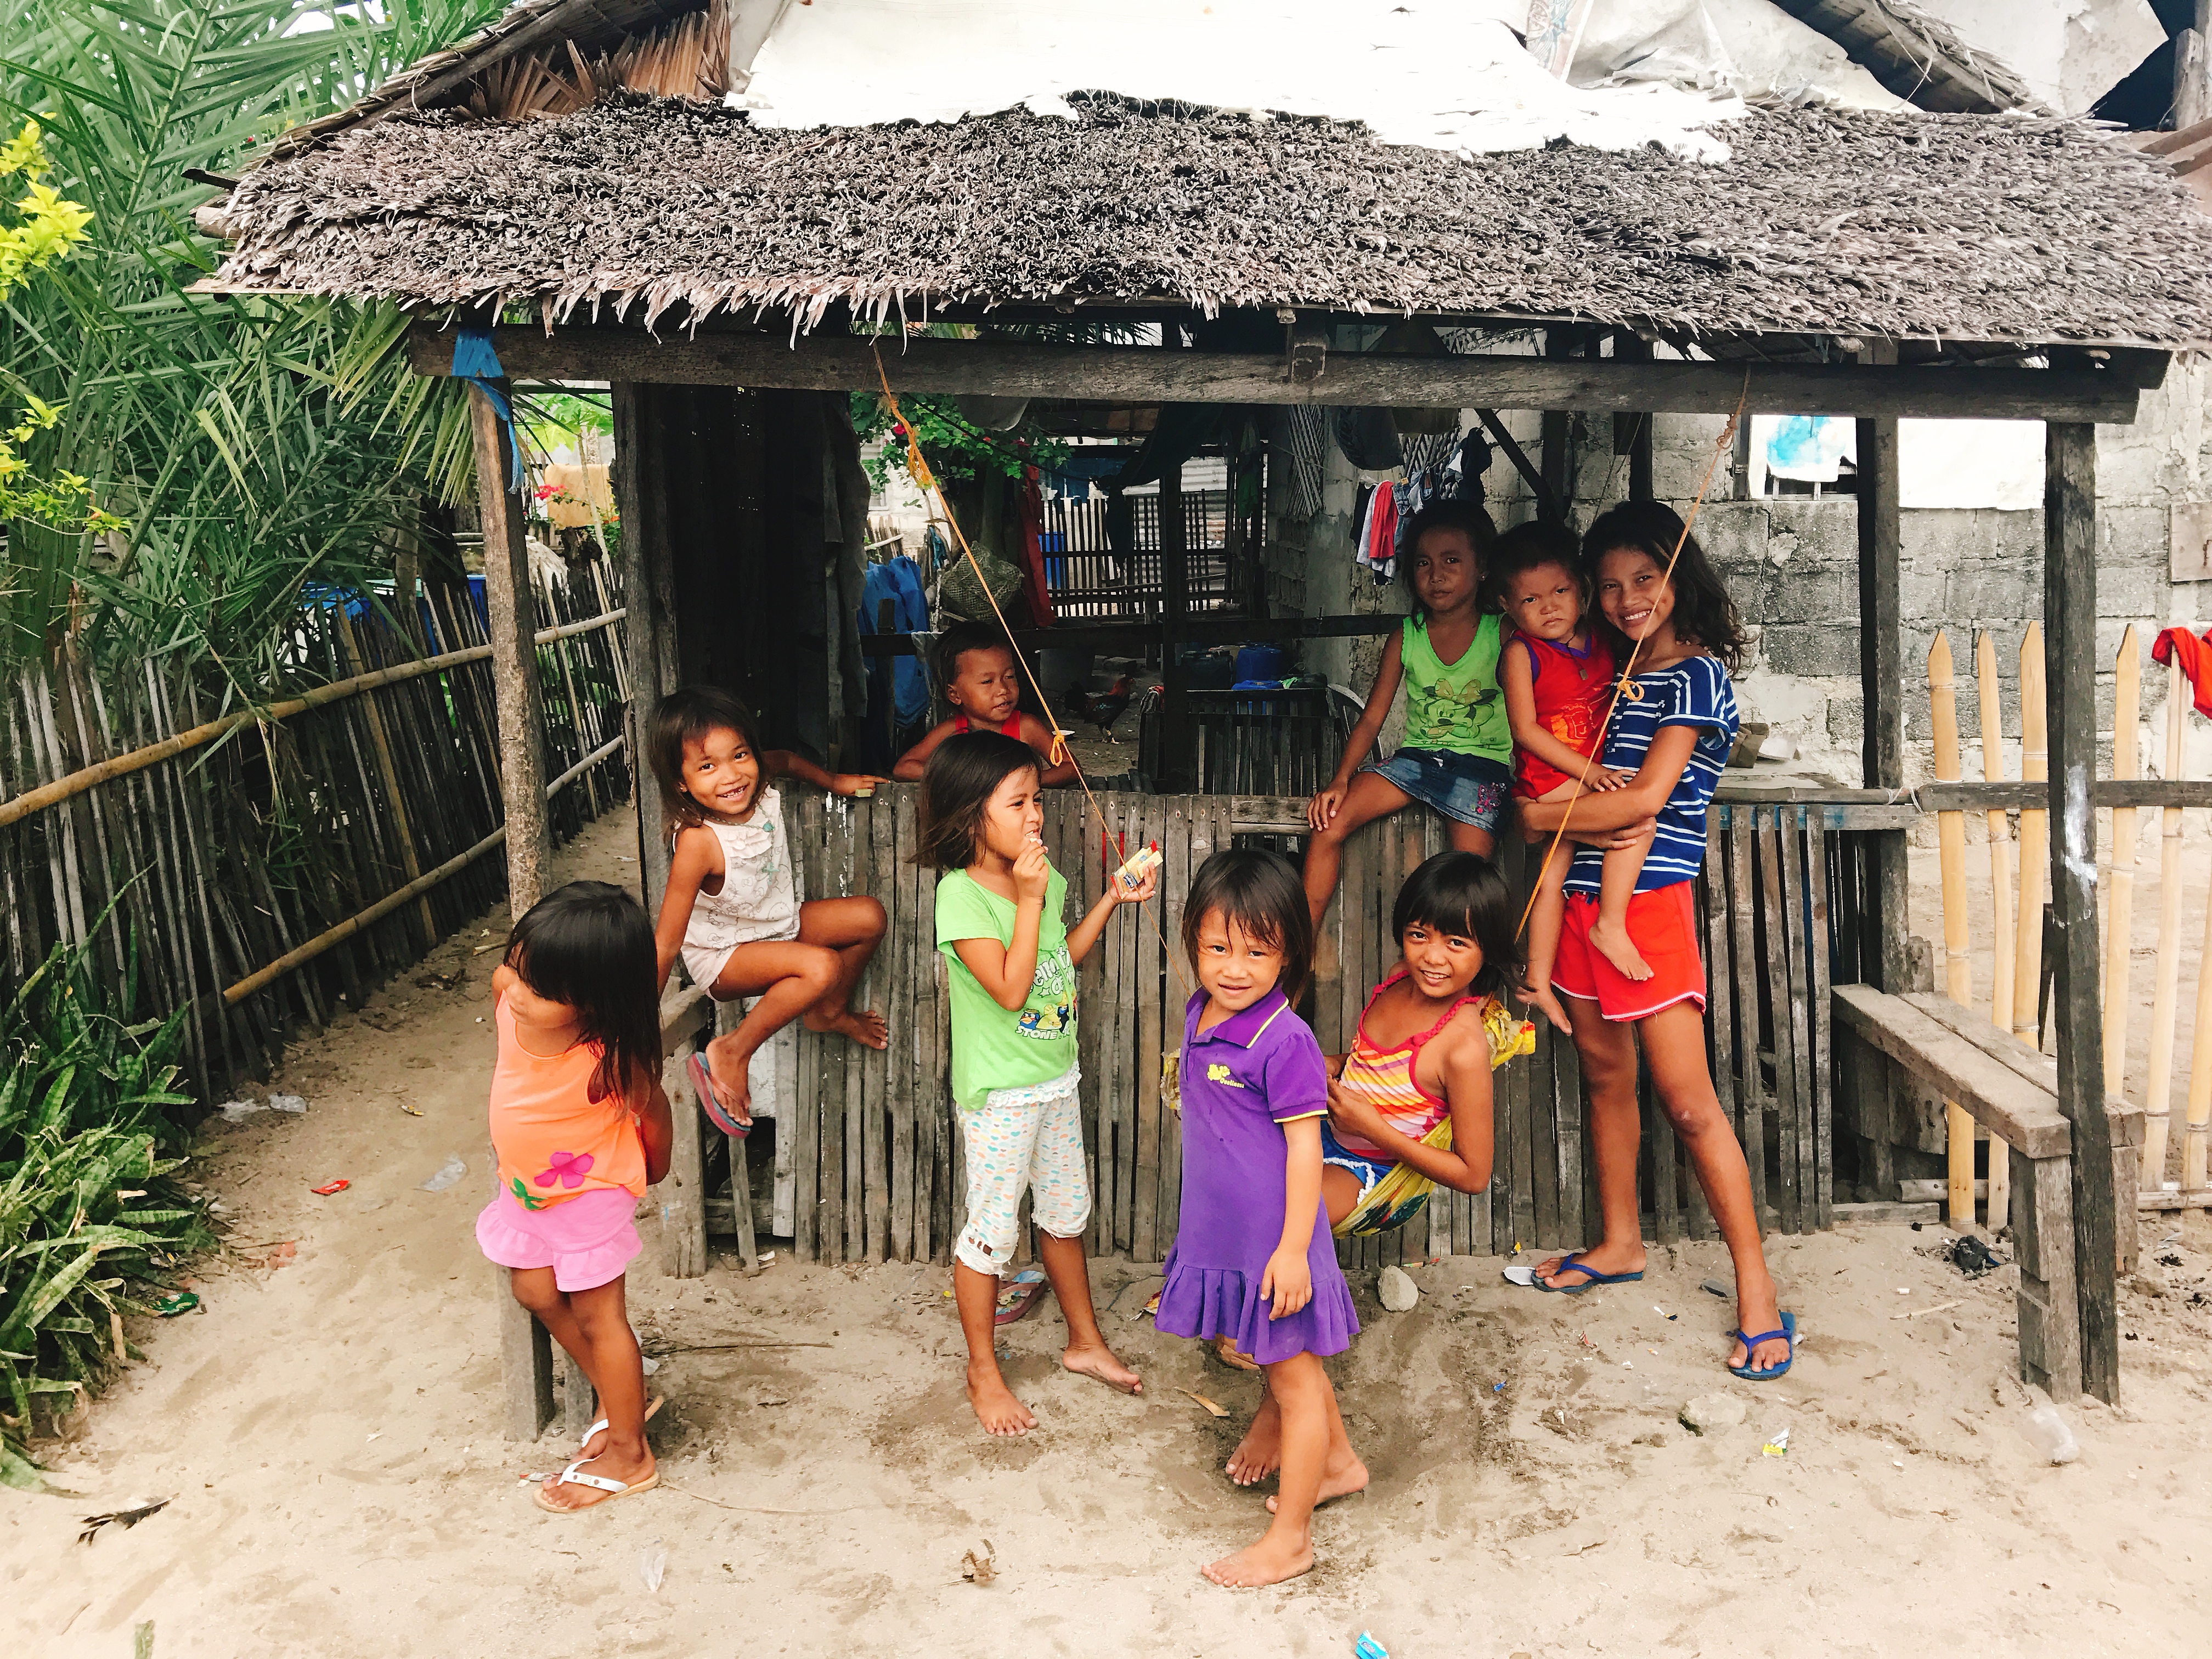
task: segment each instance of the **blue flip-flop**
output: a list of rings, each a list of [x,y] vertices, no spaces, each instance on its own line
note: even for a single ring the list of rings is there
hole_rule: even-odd
[[[722,1108],[714,1093],[710,1073],[701,1054],[695,1051],[687,1057],[687,1064],[700,1107],[716,1127],[727,1135],[743,1139],[749,1135],[752,1126],[750,1121],[740,1124]]]
[[[1589,1267],[1575,1255],[1571,1255],[1562,1261],[1558,1273],[1575,1272],[1585,1275],[1583,1283],[1571,1286],[1546,1283],[1540,1279],[1532,1277],[1531,1283],[1534,1288],[1546,1292],[1574,1295],[1583,1294],[1594,1285],[1629,1283],[1641,1280],[1644,1277],[1642,1270],[1626,1273],[1606,1274]]]
[[[1747,1360],[1761,1343],[1780,1336],[1789,1342],[1789,1355],[1780,1364],[1763,1369],[1753,1369],[1747,1365],[1730,1365],[1727,1368],[1735,1376],[1744,1380],[1760,1382],[1774,1380],[1785,1374],[1794,1362],[1796,1326],[1793,1314],[1784,1310],[1780,1313],[1781,1328],[1756,1336],[1747,1336],[1738,1329],[1729,1333],[1746,1345]]]

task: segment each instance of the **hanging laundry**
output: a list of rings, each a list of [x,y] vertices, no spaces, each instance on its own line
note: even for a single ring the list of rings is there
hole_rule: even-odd
[[[2152,647],[2153,661],[2163,665],[2178,659],[2183,672],[2191,684],[2197,712],[2212,719],[2212,629],[2200,638],[2184,629],[2172,627],[2159,633]]]

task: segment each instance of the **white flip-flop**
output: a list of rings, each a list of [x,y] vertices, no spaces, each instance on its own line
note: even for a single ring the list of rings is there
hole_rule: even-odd
[[[542,1485],[533,1491],[533,1500],[541,1510],[554,1515],[569,1515],[603,1506],[605,1503],[654,1488],[659,1483],[659,1468],[641,1481],[629,1483],[581,1473],[584,1464],[592,1459],[579,1459],[564,1468],[556,1480],[557,1485],[579,1485],[611,1493],[611,1497],[575,1509],[549,1504]]]
[[[579,1449],[586,1445],[593,1436],[610,1428],[610,1420],[603,1417],[592,1423],[585,1431],[579,1443]],[[665,1396],[654,1396],[647,1402],[641,1421],[648,1424],[665,1403]]]

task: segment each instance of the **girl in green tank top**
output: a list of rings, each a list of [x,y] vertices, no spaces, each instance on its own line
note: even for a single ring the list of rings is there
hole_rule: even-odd
[[[1483,509],[1470,501],[1433,502],[1413,518],[1406,538],[1415,608],[1386,647],[1363,714],[1348,738],[1334,776],[1309,803],[1310,837],[1303,875],[1310,908],[1317,925],[1337,884],[1344,840],[1360,826],[1418,801],[1445,819],[1454,848],[1490,857],[1512,782],[1512,738],[1498,675],[1502,619],[1482,609],[1487,556],[1495,533]],[[1401,747],[1385,761],[1368,761],[1401,681],[1407,690],[1406,726]]]

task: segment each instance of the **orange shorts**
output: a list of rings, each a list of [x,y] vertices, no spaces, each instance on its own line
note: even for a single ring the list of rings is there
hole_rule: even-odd
[[[1628,978],[1589,942],[1588,934],[1599,913],[1595,897],[1568,893],[1560,939],[1552,975],[1552,988],[1567,996],[1596,1001],[1605,1019],[1620,1022],[1638,1020],[1685,1000],[1694,1000],[1701,1011],[1706,1006],[1706,982],[1698,945],[1692,881],[1681,881],[1632,896],[1626,917],[1626,931],[1653,975],[1643,981]]]

